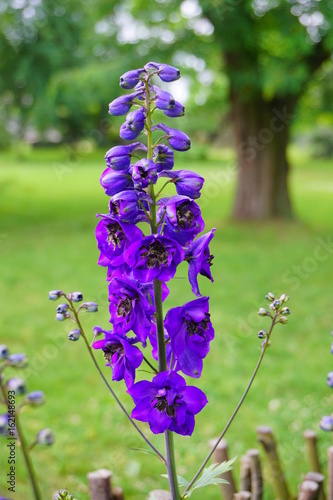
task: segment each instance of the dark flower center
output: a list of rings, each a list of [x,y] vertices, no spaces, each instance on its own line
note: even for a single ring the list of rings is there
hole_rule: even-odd
[[[209,254],[211,255],[207,256],[207,262],[209,265],[210,266],[214,265],[213,264],[214,255]]]
[[[141,178],[144,179],[148,177],[148,171],[146,170],[142,167],[138,167],[138,170]]]
[[[147,266],[151,269],[156,267],[160,268],[168,264],[168,253],[164,246],[158,241],[156,240],[150,244],[146,251],[142,253],[142,257],[146,258]]]
[[[124,234],[122,229],[120,225],[117,223],[113,223],[111,224],[107,224],[106,226],[107,234],[108,232],[107,241],[108,243],[112,243],[114,250],[116,247],[120,247],[122,242],[124,238]]]
[[[185,320],[187,332],[188,332],[189,336],[191,336],[195,334],[205,339],[206,338],[206,334],[205,333],[208,328],[208,324],[210,323],[210,315],[209,313],[205,313],[205,317],[199,322],[195,322],[193,319]]]
[[[157,401],[154,406],[157,410],[161,412],[166,411],[167,415],[172,418],[175,416],[175,409],[176,405],[171,405],[169,406],[165,396],[161,396],[163,397],[156,397]]]
[[[119,202],[111,202],[110,205],[110,209],[113,214],[118,215],[119,215]]]
[[[119,357],[124,354],[124,348],[122,344],[120,343],[112,343],[108,342],[104,345],[103,350],[105,360],[109,363],[111,363],[112,356],[116,353],[118,353],[118,357]]]
[[[191,227],[193,223],[194,219],[194,217],[193,213],[189,210],[188,205],[187,203],[183,203],[178,206],[176,210],[177,218],[177,223],[179,227],[184,228]]]
[[[117,312],[118,316],[123,316],[124,318],[131,312],[132,308],[132,302],[130,298],[126,298],[126,299],[120,301],[118,305]]]

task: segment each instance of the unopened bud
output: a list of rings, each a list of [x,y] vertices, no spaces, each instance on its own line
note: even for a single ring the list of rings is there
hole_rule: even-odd
[[[283,307],[285,308],[282,308],[280,312],[283,314],[288,315],[290,315],[290,309],[287,307]]]
[[[87,302],[83,304],[82,303],[82,308],[86,309],[89,312],[94,312],[98,311],[98,304],[94,302]]]
[[[24,401],[25,403],[32,406],[37,406],[42,404],[45,402],[44,393],[41,391],[34,391],[29,393],[25,396]]]
[[[25,382],[22,378],[18,377],[14,377],[9,379],[8,379],[6,384],[7,388],[7,390],[13,391],[17,394],[25,394],[26,390],[26,386]]]
[[[74,329],[70,331],[68,335],[68,339],[71,341],[75,341],[79,340],[81,333],[82,332],[78,329]]]
[[[267,333],[267,331],[265,330],[260,330],[258,333],[258,338],[261,339],[265,338]]]
[[[281,323],[282,324],[287,324],[288,322],[288,318],[286,316],[282,316],[278,318],[277,322]]]
[[[41,445],[50,446],[54,443],[54,435],[51,429],[46,428],[48,429],[42,429],[42,430],[38,432],[36,440],[37,443]]]
[[[327,385],[332,388],[333,388],[333,372],[329,372],[327,375]]]
[[[8,356],[7,358],[7,362],[10,366],[18,368],[23,368],[28,365],[28,360],[26,354],[22,353],[16,353],[18,354],[13,354]]]
[[[81,292],[74,292],[71,294],[71,298],[73,302],[81,302],[83,300],[83,296]]]
[[[290,297],[288,295],[284,294],[282,294],[279,299],[281,303],[281,304],[286,302],[288,301]]]
[[[320,422],[320,428],[325,431],[333,431],[333,418],[330,416],[323,416]]]
[[[54,290],[49,292],[49,300],[55,300],[59,299],[63,292],[60,290]]]
[[[258,315],[263,316],[271,316],[271,314],[268,310],[264,308],[260,308],[258,312]]]
[[[271,309],[276,310],[280,307],[281,304],[279,300],[274,300],[269,306]]]
[[[7,358],[9,354],[9,350],[7,346],[5,345],[0,345],[0,359],[5,359]]]
[[[63,314],[67,312],[68,308],[69,307],[67,303],[63,303],[65,304],[59,304],[57,307],[56,312],[59,313]]]
[[[268,292],[266,296],[266,299],[269,301],[273,301],[275,299],[275,295],[271,292]]]
[[[54,500],[74,500],[74,495],[70,494],[69,493],[67,489],[63,490],[59,490],[54,494],[53,499]]]
[[[64,321],[66,318],[66,314],[61,313],[57,313],[55,319],[58,321]]]

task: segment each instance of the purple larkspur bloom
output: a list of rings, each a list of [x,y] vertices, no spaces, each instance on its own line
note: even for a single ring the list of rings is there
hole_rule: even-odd
[[[133,383],[135,379],[135,370],[141,365],[143,358],[142,352],[134,345],[132,345],[133,340],[111,331],[105,331],[98,327],[94,328],[98,328],[100,333],[104,333],[105,338],[94,342],[92,346],[95,349],[102,349],[104,353],[104,356],[107,361],[106,366],[110,366],[112,369],[112,380],[117,381],[125,380],[126,386],[130,387]]]
[[[194,377],[200,377],[203,364],[202,359],[205,358],[209,351],[209,345],[214,336],[214,330],[210,321],[209,306],[209,297],[201,297],[185,304],[184,306],[173,308],[167,312],[164,323],[170,337],[172,349],[177,361],[176,369],[180,370],[185,374]]]
[[[9,350],[7,346],[2,344],[0,346],[0,360],[6,359],[9,355]]]
[[[172,371],[170,372],[162,372],[155,376],[151,382],[147,381],[141,381],[136,383],[127,391],[131,396],[136,406],[132,411],[131,417],[139,421],[148,422],[151,430],[155,435],[169,430],[182,435],[191,435],[194,429],[195,423],[194,415],[198,414],[208,402],[205,394],[198,388],[191,386],[187,386],[184,378]]]
[[[191,146],[191,142],[189,138],[186,134],[179,130],[171,128],[163,124],[159,124],[152,128],[152,130],[163,130],[166,134],[166,138],[171,148],[178,151],[185,151],[189,150]]]
[[[332,388],[333,388],[333,372],[329,372],[327,375],[327,385]]]
[[[0,435],[7,437],[9,432],[9,425],[8,427],[9,419],[9,415],[6,413],[0,415]]]
[[[173,117],[179,117],[184,115],[185,109],[183,105],[174,99],[174,98],[169,92],[162,90],[156,86],[151,87],[155,93],[155,101],[156,107],[164,112],[166,116]]]
[[[178,264],[184,260],[184,251],[178,243],[166,237],[158,235],[151,235],[144,238],[131,244],[125,253],[125,261],[133,270],[134,278],[145,283],[151,282],[155,279],[165,282],[173,278],[175,274]]]
[[[131,70],[123,74],[120,78],[120,86],[125,89],[133,89],[140,81],[146,74],[146,72],[144,68],[140,68],[135,70]]]
[[[177,193],[180,195],[188,196],[189,198],[196,199],[201,196],[201,190],[205,179],[198,174],[194,172],[185,170],[178,170],[180,171],[161,172],[160,177],[168,177],[173,180],[174,185],[175,183]]]
[[[106,168],[103,172],[100,179],[100,183],[104,189],[107,195],[112,196],[124,190],[129,189],[133,189],[133,182],[132,177],[128,169],[121,171],[117,171],[110,168]]]
[[[195,240],[194,241],[186,252],[185,259],[189,263],[188,276],[192,288],[192,292],[197,296],[201,296],[198,284],[198,274],[202,275],[214,282],[210,269],[214,256],[210,254],[209,245],[210,242],[214,236],[215,228],[213,228],[210,232],[203,235]]]
[[[155,163],[151,160],[144,158],[135,163],[132,169],[132,176],[135,188],[142,188],[142,189],[146,187],[150,184],[155,184],[157,180],[158,169]]]
[[[109,261],[108,264],[114,266],[118,266],[124,263],[124,253],[126,249],[132,242],[142,238],[142,231],[134,225],[128,224],[115,219],[112,216],[104,215],[97,225],[95,233],[97,241],[98,248]]]
[[[116,116],[120,116],[128,113],[133,104],[135,104],[136,99],[142,99],[143,94],[143,90],[139,90],[133,93],[121,96],[112,101],[109,105],[109,114]]]
[[[127,115],[125,123],[121,126],[120,131],[120,138],[127,140],[133,140],[139,136],[144,128],[146,113],[146,109],[142,107],[137,110],[131,112]]]
[[[327,432],[333,431],[333,420],[332,416],[323,416],[320,422],[320,428],[325,431],[329,431]]]
[[[147,210],[148,206],[147,202],[151,200],[145,191],[133,190],[124,190],[111,197],[109,204],[110,214],[116,219],[133,224],[142,221],[146,221],[147,217],[141,205],[142,203]]]
[[[153,160],[157,167],[159,172],[166,170],[170,170],[173,168],[174,164],[174,154],[172,149],[165,145],[159,144],[154,148],[153,155]]]
[[[203,219],[202,219],[199,205],[189,198],[185,196],[181,196],[177,195],[170,198],[165,201],[161,200],[162,203],[157,213],[158,222],[161,220],[164,214],[164,223],[163,235],[174,239],[182,245],[186,245],[193,240],[195,236],[203,230],[205,225]]]
[[[147,151],[147,147],[140,142],[135,142],[129,145],[116,146],[107,151],[105,155],[105,159],[108,167],[114,170],[126,170],[129,168],[132,156],[134,151],[138,150]]]
[[[166,82],[170,82],[178,80],[180,77],[180,71],[176,68],[172,66],[162,63],[150,62],[145,65],[144,69],[151,69],[157,72],[158,75],[162,81]]]
[[[152,326],[153,317],[155,309],[140,290],[135,280],[127,278],[117,278],[112,279],[109,284],[110,320],[116,330],[126,333],[132,330],[141,342],[145,343],[150,330]]]

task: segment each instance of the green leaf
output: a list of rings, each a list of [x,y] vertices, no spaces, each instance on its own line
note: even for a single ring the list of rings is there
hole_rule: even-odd
[[[228,481],[219,477],[222,474],[232,469],[232,466],[237,457],[236,457],[231,460],[227,461],[220,464],[213,464],[207,468],[205,468],[202,474],[199,478],[193,485],[185,494],[182,498],[189,498],[196,489],[204,487],[210,485],[214,485],[224,483],[228,484]],[[182,478],[184,482],[183,484],[178,483],[180,486],[184,486],[186,487],[189,483]],[[179,482],[179,475],[178,480]],[[186,486],[185,481],[187,484]]]

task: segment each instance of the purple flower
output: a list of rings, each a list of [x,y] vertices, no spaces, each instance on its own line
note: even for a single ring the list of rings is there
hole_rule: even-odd
[[[147,151],[146,146],[140,142],[135,142],[131,144],[123,146],[116,146],[112,148],[107,152],[105,156],[106,162],[108,167],[114,170],[126,170],[129,168],[133,151],[140,150]]]
[[[202,196],[200,192],[202,188],[205,179],[198,174],[194,172],[185,170],[178,170],[180,171],[161,172],[160,177],[168,177],[172,179],[175,184],[177,193],[180,195],[188,196],[189,198],[196,199]]]
[[[163,90],[156,86],[152,86],[155,93],[155,103],[157,108],[163,110],[166,116],[173,117],[179,117],[184,115],[185,109],[183,105],[176,101],[171,94]]]
[[[193,433],[195,422],[194,416],[201,411],[208,402],[204,393],[198,388],[191,386],[186,386],[185,379],[176,373],[172,372],[161,372],[152,379],[152,382],[146,381],[139,381],[126,391],[131,395],[136,406],[133,410],[131,416],[137,420],[149,423],[151,431],[155,434],[164,433],[167,429],[182,435],[190,435]]]
[[[162,204],[157,213],[158,222],[160,221],[164,214],[164,236],[175,239],[179,243],[184,246],[194,239],[194,237],[204,229],[204,222],[201,216],[200,208],[194,201],[187,197],[183,196],[175,196],[172,197]]]
[[[136,281],[128,278],[117,278],[111,280],[109,286],[109,300],[110,322],[113,323],[115,329],[127,334],[131,329],[141,342],[145,343],[146,340],[152,326],[153,316],[155,309],[143,294],[138,287]]]
[[[122,191],[111,197],[109,204],[110,214],[116,219],[126,222],[132,223],[136,223],[140,221],[146,221],[147,217],[140,203],[142,203],[148,209],[147,202],[151,199],[144,191],[134,190],[125,190],[127,191]]]
[[[132,340],[111,331],[105,331],[96,326],[95,329],[98,328],[100,332],[104,333],[105,338],[94,342],[92,347],[95,349],[102,349],[104,353],[104,356],[107,361],[106,366],[110,366],[112,369],[112,380],[116,381],[120,381],[124,379],[127,387],[130,387],[133,383],[135,379],[135,370],[141,365],[143,358],[143,354],[136,346],[132,345]]]
[[[333,372],[329,372],[327,375],[327,385],[332,388],[333,388]]]
[[[190,149],[191,143],[189,137],[184,133],[176,129],[170,128],[163,124],[159,124],[152,128],[152,130],[163,130],[167,134],[166,137],[170,146],[175,150],[180,151],[185,151]]]
[[[172,150],[168,146],[159,144],[154,149],[154,151],[153,160],[157,167],[159,173],[160,172],[164,170],[170,170],[173,168],[174,164],[174,154]]]
[[[145,108],[142,107],[137,110],[131,112],[127,115],[125,123],[121,126],[120,131],[120,138],[127,140],[133,140],[139,136],[144,128],[146,112]]]
[[[213,228],[210,232],[196,239],[189,248],[186,253],[185,258],[189,265],[188,274],[189,280],[192,288],[192,292],[197,296],[201,296],[198,285],[198,281],[197,278],[199,273],[214,282],[210,269],[214,256],[210,254],[209,247],[210,242],[214,236],[215,228]]]
[[[132,169],[132,176],[134,183],[135,188],[144,188],[151,184],[155,184],[157,180],[157,175],[158,169],[155,163],[151,160],[143,158],[136,163],[135,164]]]
[[[128,71],[120,77],[120,86],[125,89],[131,89],[135,87],[144,76],[145,76],[146,72],[144,68],[140,68],[140,69]]]
[[[8,422],[9,424],[9,416],[6,412],[5,414],[0,414],[0,435],[7,437],[9,433]]]
[[[166,64],[162,64],[153,62],[150,62],[145,65],[144,69],[151,69],[155,70],[162,81],[167,82],[171,82],[179,79],[180,77],[180,71],[176,68]]]
[[[181,370],[184,374],[194,377],[200,377],[202,370],[202,359],[205,358],[209,351],[209,343],[214,337],[214,330],[210,321],[209,306],[209,297],[201,297],[185,304],[184,306],[171,309],[167,312],[164,324],[169,334],[171,341],[172,350],[177,360],[176,370]]]
[[[124,253],[127,247],[134,241],[140,240],[142,236],[142,233],[140,229],[133,225],[127,224],[114,219],[112,216],[104,215],[97,225],[95,233],[97,241],[98,248],[107,259],[112,266],[118,266],[124,263]]]
[[[330,416],[323,416],[320,422],[320,428],[325,431],[333,431],[333,418]]]
[[[120,116],[128,113],[137,98],[142,100],[143,90],[139,90],[134,93],[118,97],[109,104],[109,114],[116,116]]]
[[[100,179],[100,183],[104,189],[107,195],[112,196],[124,190],[129,189],[133,189],[133,182],[132,177],[128,170],[124,170],[120,172],[114,170],[110,168],[106,168],[102,174]]]
[[[184,251],[178,243],[166,237],[158,235],[151,235],[144,238],[131,244],[125,253],[125,261],[133,270],[133,274],[136,279],[145,283],[158,279],[165,282],[173,278],[175,274],[178,264],[184,259]]]

